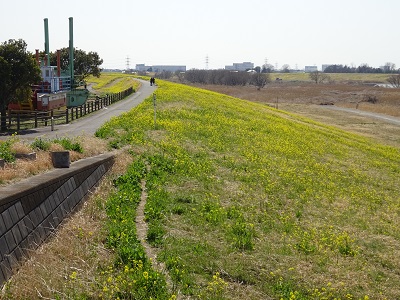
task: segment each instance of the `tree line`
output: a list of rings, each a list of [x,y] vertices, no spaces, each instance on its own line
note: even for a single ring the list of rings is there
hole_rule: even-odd
[[[386,73],[384,74],[389,73],[387,74],[394,73],[400,73],[400,69],[396,69],[396,65],[388,62],[382,67],[377,68],[371,67],[367,64],[363,64],[357,67],[338,64],[331,65],[326,68],[325,67],[324,73]]]
[[[266,84],[270,82],[270,73],[260,73],[255,71],[251,72],[241,71],[233,71],[220,69],[218,70],[212,70],[192,69],[185,72],[176,71],[175,74],[169,71],[165,71],[157,73],[157,77],[161,79],[170,79],[174,75],[178,78],[180,82],[187,82],[193,84],[206,84],[219,85],[238,86],[253,85],[259,89],[263,88]]]

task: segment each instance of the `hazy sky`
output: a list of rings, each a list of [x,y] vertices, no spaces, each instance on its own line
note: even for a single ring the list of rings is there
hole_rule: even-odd
[[[400,41],[397,27],[400,10],[400,0],[245,0],[142,0],[70,0],[66,1],[42,0],[0,0],[0,42],[22,38],[27,42],[29,51],[44,50],[44,17],[49,19],[50,52],[68,46],[69,34],[68,17],[74,17],[74,46],[87,52],[96,51],[104,61],[103,68],[126,68],[128,56],[130,68],[140,63],[148,65],[185,65],[189,68],[206,68],[207,55],[209,68],[222,68],[235,62],[251,61],[258,67],[267,62],[280,67],[284,64],[289,64],[291,68],[302,68],[306,65],[336,64],[359,65],[365,63],[376,68],[390,61],[400,68]]]

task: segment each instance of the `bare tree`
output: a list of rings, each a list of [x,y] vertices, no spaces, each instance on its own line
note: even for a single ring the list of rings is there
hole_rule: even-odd
[[[270,82],[270,78],[268,73],[255,73],[251,76],[251,80],[250,82],[251,84],[256,86],[257,88],[257,90],[259,90],[265,86],[266,84]]]
[[[400,88],[400,74],[396,74],[389,76],[387,79],[387,80],[392,86],[396,88]]]
[[[309,78],[317,84],[322,83],[325,81],[327,81],[331,78],[328,75],[322,72],[318,71],[314,71],[314,72],[309,73]]]
[[[388,62],[384,65],[383,70],[386,73],[393,73],[396,69],[396,65],[394,63]]]
[[[175,72],[175,76],[177,76],[178,80],[181,82],[185,81],[184,80],[184,76],[185,72],[178,70],[176,71]]]
[[[262,67],[262,71],[260,72],[265,73],[270,73],[274,71],[274,66],[271,64],[264,64]]]
[[[172,72],[167,70],[163,70],[162,72],[157,74],[157,77],[161,79],[170,79],[173,75],[173,73]]]
[[[288,64],[284,64],[282,67],[282,72],[285,73],[289,73],[290,71],[290,65]]]

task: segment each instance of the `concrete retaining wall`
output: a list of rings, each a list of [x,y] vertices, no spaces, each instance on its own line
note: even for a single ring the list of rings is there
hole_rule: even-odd
[[[91,189],[98,183],[114,162],[114,156],[110,154],[102,155],[78,161],[72,164],[70,168],[64,169],[56,169],[51,171],[8,186],[0,187],[0,286],[7,281],[19,266],[22,259],[29,257],[29,252],[39,246],[61,222],[68,215],[79,205]]]

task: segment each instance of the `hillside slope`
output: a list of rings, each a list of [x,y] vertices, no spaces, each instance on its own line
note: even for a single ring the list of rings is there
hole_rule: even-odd
[[[159,81],[157,96],[157,117],[155,125],[152,99],[147,99],[142,105],[104,125],[96,134],[107,139],[114,146],[130,145],[137,158],[149,166],[143,173],[147,183],[148,200],[145,211],[149,225],[148,240],[159,249],[158,259],[165,262],[172,278],[184,294],[213,299],[330,299],[335,297],[345,299],[394,299],[400,297],[400,259],[399,201],[400,197],[400,150],[377,144],[368,139],[291,114],[262,105],[191,87]]]

